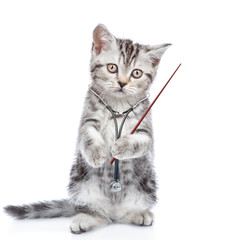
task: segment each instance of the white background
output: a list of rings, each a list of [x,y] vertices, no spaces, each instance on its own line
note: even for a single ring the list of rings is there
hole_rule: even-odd
[[[1,187],[0,208],[8,204],[18,204],[66,197],[69,171],[73,160],[79,120],[87,87],[90,82],[89,65],[92,31],[99,22],[105,24],[116,37],[130,38],[138,42],[147,44],[172,43],[173,45],[164,55],[154,84],[151,91],[152,100],[181,61],[182,65],[152,110],[155,133],[155,163],[159,186],[158,196],[159,202],[154,209],[155,215],[155,223],[153,227],[145,228],[123,225],[113,225],[79,236],[69,233],[69,219],[34,220],[16,221],[8,217],[1,211],[0,216],[0,238],[5,240],[12,239],[101,239],[139,239],[151,240],[180,239],[230,239],[230,196],[229,192],[230,174],[230,155],[229,151],[230,121],[229,105],[230,101],[229,46],[230,39],[229,30],[229,1],[194,1],[158,1],[119,1],[64,1],[52,0],[26,1],[0,1],[0,115],[0,181]]]

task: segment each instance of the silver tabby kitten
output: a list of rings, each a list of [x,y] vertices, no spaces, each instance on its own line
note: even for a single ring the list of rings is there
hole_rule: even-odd
[[[144,226],[152,225],[153,215],[150,209],[156,201],[156,183],[153,168],[153,142],[151,117],[149,113],[133,135],[129,134],[149,105],[149,100],[142,101],[129,115],[124,125],[122,137],[115,142],[115,134],[113,118],[104,103],[108,104],[114,111],[123,112],[133,106],[146,96],[149,88],[154,79],[161,57],[170,44],[165,44],[154,46],[141,45],[128,40],[117,39],[110,33],[104,25],[98,25],[93,32],[93,41],[91,63],[91,71],[92,79],[91,88],[97,95],[89,90],[87,94],[79,131],[77,150],[77,157],[72,167],[68,189],[69,193],[69,199],[56,201],[44,202],[20,206],[6,206],[5,211],[10,215],[19,219],[30,218],[47,218],[65,216],[74,216],[70,228],[73,233],[81,233],[112,222],[134,224]],[[114,168],[109,162],[112,156],[120,160],[120,179],[123,189],[118,192],[111,192],[109,186],[113,180]],[[118,126],[121,122],[123,116],[117,116]]]

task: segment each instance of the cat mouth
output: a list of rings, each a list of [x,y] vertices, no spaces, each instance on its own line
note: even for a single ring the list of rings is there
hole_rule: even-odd
[[[125,92],[123,88],[121,88],[115,91],[117,93],[125,94]]]
[[[127,89],[123,87],[124,88],[119,88],[121,87],[117,88],[116,88],[112,90],[114,94],[118,95],[119,96],[123,96],[128,94],[128,93]]]

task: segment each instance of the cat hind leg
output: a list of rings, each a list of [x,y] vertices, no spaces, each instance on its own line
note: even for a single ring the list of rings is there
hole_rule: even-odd
[[[110,222],[106,219],[100,216],[96,215],[90,215],[86,213],[78,213],[74,218],[70,226],[70,229],[72,233],[76,234],[80,234],[88,231],[93,230],[100,227],[105,225],[109,223]]]
[[[132,224],[142,226],[151,226],[153,223],[154,217],[153,213],[149,210],[142,210],[138,211],[133,211],[128,213],[122,217],[119,221],[119,222],[128,224]]]

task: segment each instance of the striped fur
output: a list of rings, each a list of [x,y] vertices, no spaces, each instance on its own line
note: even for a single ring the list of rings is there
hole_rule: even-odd
[[[71,205],[68,200],[59,200],[57,201],[47,201],[30,204],[31,205],[14,206],[8,205],[10,206],[5,207],[5,211],[12,216],[18,219],[24,219],[26,218],[30,219],[39,218],[51,218],[64,216],[62,217],[68,217],[73,216],[75,211],[74,209],[74,205]]]
[[[151,114],[147,115],[138,130],[133,135],[129,135],[130,131],[140,118],[149,105],[149,100],[142,101],[128,117],[124,126],[122,137],[115,142],[114,123],[110,113],[100,99],[89,91],[86,97],[79,130],[75,160],[72,167],[68,189],[69,193],[69,199],[65,200],[35,203],[30,205],[16,206],[6,206],[5,211],[12,216],[19,219],[28,218],[41,218],[65,216],[75,216],[71,224],[71,233],[81,233],[112,222],[127,223],[148,226],[153,223],[153,215],[150,210],[156,201],[156,182],[153,167],[153,139],[151,119]],[[93,39],[91,63],[91,87],[111,108],[119,112],[123,112],[135,104],[146,95],[154,79],[161,57],[170,44],[166,44],[155,46],[141,45],[130,40],[118,39],[113,36],[104,25],[98,25],[93,32]],[[115,193],[109,190],[110,184],[113,180],[113,166],[108,162],[112,155],[120,159],[120,180],[123,187],[122,191]],[[107,70],[107,64],[113,64],[117,67],[117,71],[112,73]],[[136,79],[132,73],[136,68],[143,74]],[[121,123],[122,118],[117,116],[118,124]]]

